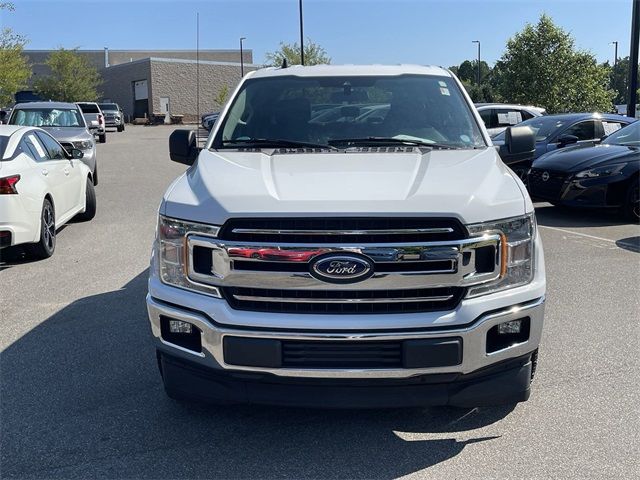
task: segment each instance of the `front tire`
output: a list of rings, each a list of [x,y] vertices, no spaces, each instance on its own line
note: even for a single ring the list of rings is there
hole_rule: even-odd
[[[31,256],[37,259],[45,259],[51,257],[55,251],[56,239],[55,214],[53,206],[50,200],[45,197],[43,204],[40,220],[41,225],[40,232],[40,238],[38,242],[27,246],[27,253]]]
[[[636,223],[640,222],[640,179],[636,179],[631,182],[627,191],[626,199],[625,204],[623,208],[625,216],[630,220]]]
[[[124,125],[120,125],[118,126],[117,127],[117,131],[119,132],[123,132],[125,128]]]
[[[99,134],[98,137],[99,143],[106,143],[106,133],[102,133],[104,134]]]
[[[95,190],[93,183],[89,178],[87,178],[86,185],[86,200],[85,211],[77,215],[77,219],[80,221],[88,221],[94,218],[96,213],[97,208],[97,204]]]

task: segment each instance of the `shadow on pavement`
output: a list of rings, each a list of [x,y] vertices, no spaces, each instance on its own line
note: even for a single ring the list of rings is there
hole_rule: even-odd
[[[578,227],[592,227],[605,226],[626,225],[632,223],[625,219],[622,215],[614,210],[610,210],[579,208],[572,208],[559,206],[555,206],[545,203],[535,203],[535,210],[537,221],[540,225],[565,228]]]
[[[331,411],[244,406],[220,407],[182,405],[167,398],[163,392],[149,332],[145,303],[147,272],[142,272],[122,289],[81,299],[67,306],[7,348],[0,356],[1,368],[2,477],[61,478],[210,478],[218,477],[373,478],[398,477],[427,468],[458,455],[468,444],[496,439],[469,432],[499,421],[511,412],[514,406],[477,410],[439,409]]]

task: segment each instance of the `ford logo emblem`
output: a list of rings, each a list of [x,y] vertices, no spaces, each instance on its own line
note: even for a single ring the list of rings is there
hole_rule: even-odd
[[[372,262],[363,256],[352,254],[329,254],[315,258],[310,264],[310,271],[311,275],[320,280],[331,283],[353,283],[358,282],[370,277],[374,273]]]
[[[542,174],[542,180],[545,182],[549,180],[550,176],[549,172],[545,171]]]

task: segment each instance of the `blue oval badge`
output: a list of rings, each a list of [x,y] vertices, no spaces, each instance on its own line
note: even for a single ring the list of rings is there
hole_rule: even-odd
[[[372,263],[365,257],[353,254],[331,254],[318,257],[311,262],[310,267],[310,273],[316,278],[323,281],[331,283],[353,283],[364,280],[369,277],[374,273]]]

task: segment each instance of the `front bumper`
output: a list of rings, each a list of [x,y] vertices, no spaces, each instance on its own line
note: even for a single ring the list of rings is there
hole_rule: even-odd
[[[582,180],[572,179],[565,180],[562,185],[557,191],[552,193],[548,191],[536,184],[529,183],[530,193],[534,199],[552,202],[570,207],[607,208],[605,207],[618,208],[623,204],[624,196],[619,193],[623,193],[627,190],[618,187],[625,184],[628,180],[627,178],[618,178],[607,177],[603,178],[587,179]]]

